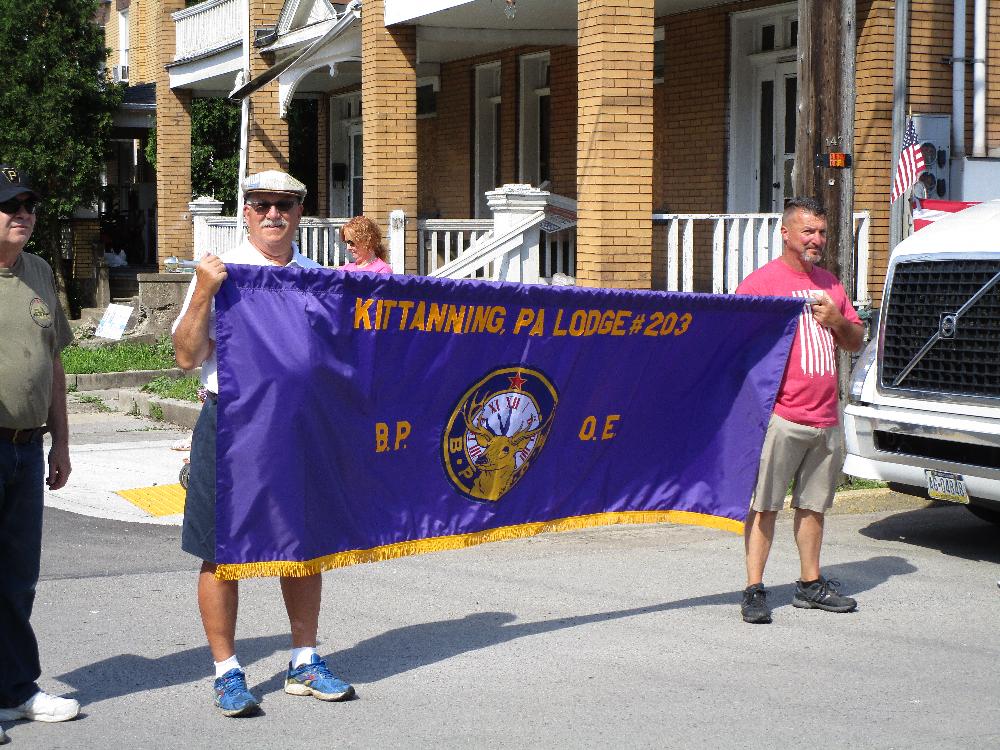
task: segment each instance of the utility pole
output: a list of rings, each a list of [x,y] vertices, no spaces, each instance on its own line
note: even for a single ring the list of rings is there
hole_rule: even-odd
[[[816,197],[826,207],[829,242],[822,265],[837,275],[851,300],[856,298],[855,238],[853,220],[854,188],[854,123],[856,88],[856,0],[798,0],[799,46],[795,176],[794,181],[796,195]],[[840,393],[846,395],[851,371],[850,353],[840,351],[838,364]]]
[[[831,240],[822,265],[837,274],[852,300],[855,288],[855,241],[853,221],[854,186],[854,124],[856,85],[856,0],[798,0],[799,45],[798,70],[798,110],[796,136],[795,194],[816,197],[827,209],[828,230]]]

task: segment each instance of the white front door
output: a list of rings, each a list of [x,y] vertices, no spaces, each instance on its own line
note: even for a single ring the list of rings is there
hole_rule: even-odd
[[[785,199],[792,197],[794,188],[793,179],[797,114],[797,88],[796,65],[793,61],[766,66],[759,69],[756,95],[757,129],[758,136],[756,152],[757,195],[758,199],[756,209],[761,212],[775,212],[783,210]]]
[[[733,14],[731,21],[731,53],[728,183],[727,209],[732,213],[781,211],[786,197],[792,196],[797,110],[797,86],[796,67],[798,35],[797,6],[794,2]]]

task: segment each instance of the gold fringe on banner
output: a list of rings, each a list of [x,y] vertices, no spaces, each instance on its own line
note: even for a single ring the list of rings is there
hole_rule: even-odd
[[[677,510],[612,512],[570,517],[556,520],[515,525],[464,534],[429,538],[396,543],[363,550],[345,551],[306,561],[273,561],[217,565],[215,576],[221,580],[235,580],[258,577],[302,577],[356,564],[383,561],[411,555],[464,548],[490,542],[530,537],[538,534],[621,524],[643,524],[665,522],[703,526],[743,534],[743,522],[705,514]]]

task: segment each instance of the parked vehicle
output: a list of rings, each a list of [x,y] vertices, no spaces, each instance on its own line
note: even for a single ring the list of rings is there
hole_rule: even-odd
[[[847,454],[844,472],[855,476],[882,480],[903,491],[967,505],[974,514],[1000,524],[1000,200],[993,200],[942,218],[901,242],[891,254],[877,330],[853,370],[844,420]]]

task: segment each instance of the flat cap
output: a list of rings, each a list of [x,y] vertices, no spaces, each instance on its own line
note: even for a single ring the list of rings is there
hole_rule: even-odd
[[[274,170],[269,170],[247,176],[242,182],[243,193],[261,192],[285,193],[294,195],[303,200],[308,190],[304,184],[285,172]]]

